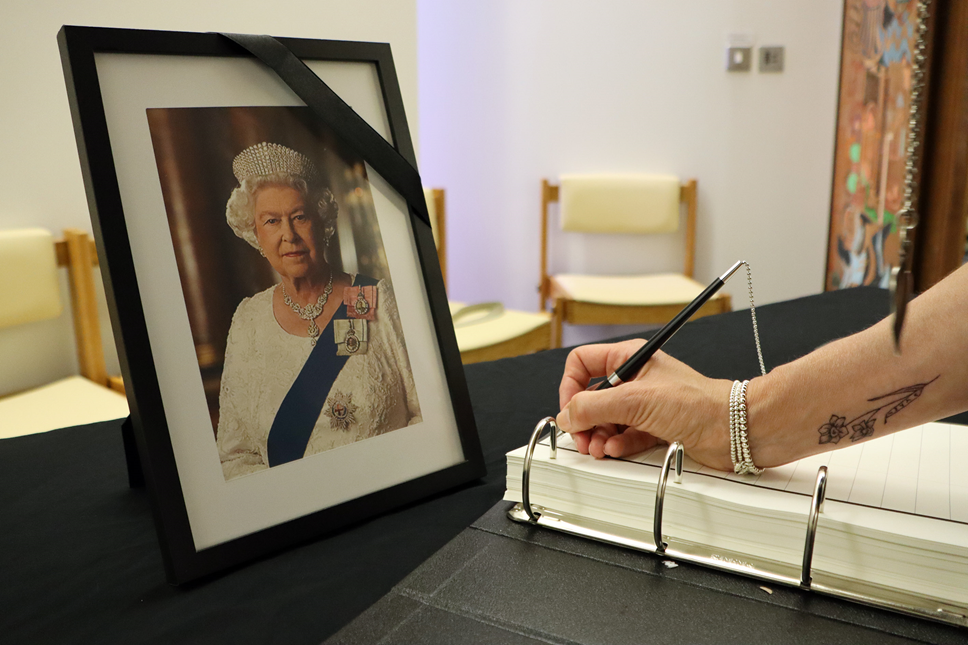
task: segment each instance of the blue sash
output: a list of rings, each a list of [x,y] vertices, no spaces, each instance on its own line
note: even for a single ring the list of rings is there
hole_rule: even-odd
[[[272,467],[302,458],[330,391],[336,379],[350,356],[336,356],[338,347],[335,341],[334,326],[335,320],[347,318],[346,305],[342,303],[327,326],[322,330],[317,342],[278,410],[268,434],[267,447],[269,466]],[[352,286],[372,286],[378,282],[374,279],[358,274]]]

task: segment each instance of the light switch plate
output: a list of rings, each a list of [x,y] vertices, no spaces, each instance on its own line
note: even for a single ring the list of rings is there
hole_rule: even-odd
[[[744,46],[731,46],[727,48],[727,63],[726,67],[727,71],[751,71],[752,47]]]
[[[784,69],[784,46],[763,46],[759,48],[759,72],[782,72]]]

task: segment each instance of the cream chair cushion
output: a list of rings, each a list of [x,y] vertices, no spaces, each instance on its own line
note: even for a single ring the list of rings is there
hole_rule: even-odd
[[[121,394],[79,376],[73,376],[26,392],[0,399],[0,439],[127,417],[129,412],[126,398]]]
[[[661,274],[642,276],[594,276],[563,274],[554,278],[571,296],[574,300],[598,304],[642,306],[688,303],[700,294],[707,286],[680,274]],[[714,297],[722,297],[721,293]]]
[[[58,317],[62,311],[57,263],[53,236],[43,229],[23,229],[0,232],[0,328],[9,327]]]
[[[550,322],[550,313],[535,313],[501,309],[497,315],[492,315],[483,310],[479,316],[460,319],[460,312],[468,306],[459,302],[449,302],[452,316],[458,316],[455,328],[459,350],[463,352],[485,348],[522,336]]]
[[[651,234],[660,233],[672,233],[677,230],[680,217],[680,180],[672,175],[623,174],[609,175],[572,175],[561,175],[560,182],[560,222],[563,230],[575,232]]]

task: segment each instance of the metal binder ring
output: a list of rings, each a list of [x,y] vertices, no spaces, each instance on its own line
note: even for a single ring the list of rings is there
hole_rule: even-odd
[[[827,466],[819,466],[808,519],[800,582],[801,588],[810,589],[812,582],[812,560],[819,516],[823,509],[827,476]]]
[[[529,491],[530,485],[530,473],[533,454],[538,441],[546,426],[551,426],[551,453],[550,458],[556,458],[557,446],[556,438],[558,431],[558,427],[553,417],[547,417],[538,422],[529,441],[524,460],[522,474],[522,505],[531,523],[537,523],[539,515],[532,510]]]
[[[683,456],[683,448],[681,443],[673,442],[669,447],[662,466],[657,484],[654,511],[654,524],[653,535],[656,548],[655,555],[663,555],[667,545],[662,539],[662,517],[665,492],[670,468],[675,457],[676,483],[681,483]]]

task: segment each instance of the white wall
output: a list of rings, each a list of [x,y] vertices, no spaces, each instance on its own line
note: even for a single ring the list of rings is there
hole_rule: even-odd
[[[458,3],[445,0],[418,0],[418,46],[422,176],[425,184],[448,190],[449,285],[452,298],[466,302],[498,300],[516,308],[536,310],[539,267],[540,179],[563,173],[625,171],[666,172],[699,179],[697,279],[706,283],[740,258],[751,261],[758,304],[798,297],[822,291],[832,168],[843,0],[792,3],[766,0],[546,0]],[[657,259],[669,255],[668,244],[632,247],[614,240],[587,240],[579,244],[558,238],[554,267],[622,273],[660,268]],[[728,73],[724,70],[727,34],[751,34],[756,45],[780,44],[786,46],[786,71],[780,74]],[[744,279],[738,275],[727,287],[737,308],[748,306]],[[566,329],[565,344],[589,339],[589,335]]]
[[[416,0],[282,0],[272,3],[249,0],[168,0],[164,2],[137,0],[15,0],[4,4],[0,32],[0,229],[39,226],[57,233],[66,227],[91,229],[56,38],[57,29],[66,24],[171,30],[261,33],[283,36],[390,42],[412,133],[417,140]],[[69,312],[57,321],[0,331],[0,392],[29,387],[77,372]],[[112,356],[109,369],[117,373],[117,360]],[[110,332],[106,332],[107,348],[111,352]]]

